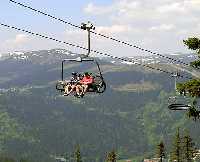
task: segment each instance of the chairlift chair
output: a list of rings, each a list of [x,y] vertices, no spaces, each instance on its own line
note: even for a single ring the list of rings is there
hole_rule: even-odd
[[[61,92],[64,92],[65,88],[65,86],[70,82],[65,81],[64,78],[65,77],[64,74],[64,63],[67,62],[75,62],[82,63],[82,64],[86,62],[92,62],[96,65],[98,72],[99,73],[93,74],[92,75],[93,79],[94,77],[94,84],[93,82],[92,86],[89,86],[87,92],[90,92],[101,93],[105,92],[106,88],[106,84],[103,77],[100,67],[100,66],[97,60],[93,58],[89,57],[78,57],[74,59],[69,58],[71,59],[65,59],[62,61],[61,74],[61,80],[58,81],[56,85],[56,89]],[[84,74],[80,74],[78,75],[82,75]]]

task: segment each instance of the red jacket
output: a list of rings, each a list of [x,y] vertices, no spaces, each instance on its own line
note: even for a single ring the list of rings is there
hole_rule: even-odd
[[[82,80],[81,79],[80,83],[85,84],[92,84],[94,82],[94,78],[91,76],[84,76]]]

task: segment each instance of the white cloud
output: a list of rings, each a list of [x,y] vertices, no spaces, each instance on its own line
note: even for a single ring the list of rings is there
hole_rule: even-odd
[[[54,42],[43,39],[38,39],[38,37],[32,37],[28,35],[24,34],[17,34],[14,32],[15,33],[7,33],[8,36],[10,34],[10,38],[6,40],[1,39],[0,42],[0,52],[2,53],[16,51],[27,51],[32,50],[49,49],[59,47],[57,46],[59,45]],[[6,35],[6,32],[5,33]]]
[[[114,0],[112,4],[106,5],[102,5],[88,4],[87,7],[90,6],[90,12],[85,12],[92,16],[96,16],[96,20],[104,25],[97,27],[97,32],[102,33],[109,34],[116,38],[130,42],[137,45],[145,47],[143,48],[155,49],[160,52],[169,53],[168,50],[173,51],[181,51],[185,49],[182,43],[182,39],[186,39],[189,34],[194,36],[198,34],[198,25],[200,21],[200,0],[138,0]],[[114,50],[114,46],[110,43],[110,49]],[[98,11],[98,17],[95,12],[95,11]],[[106,26],[107,23],[111,24],[108,26]]]
[[[184,14],[182,13],[187,13],[187,14],[191,12],[192,11],[199,10],[200,5],[200,1],[198,0],[183,0],[181,1],[175,2],[177,1],[175,1],[171,3],[163,5],[158,7],[157,10],[158,11],[161,13],[174,13],[172,12],[179,13],[177,12]]]
[[[71,30],[65,30],[65,32],[63,34],[63,39],[68,42],[70,42],[74,44],[78,44],[82,46],[85,46],[87,41],[87,33],[83,31],[78,29],[74,30],[70,29]]]
[[[5,41],[5,44],[9,46],[14,47],[20,46],[28,42],[29,40],[27,35],[23,34],[18,34],[14,37],[16,38],[10,39]]]
[[[16,34],[12,36],[13,37],[5,40],[0,40],[1,41],[3,42],[1,43],[0,44],[0,52],[3,51],[3,52],[8,51],[18,50],[27,49],[25,48],[30,41],[31,41],[28,36],[29,35],[21,34]]]
[[[89,14],[98,15],[107,14],[111,12],[112,12],[113,7],[111,6],[107,7],[103,6],[105,7],[101,6],[96,6],[92,3],[90,3],[84,8],[84,12]]]
[[[140,7],[140,2],[138,1],[122,0],[117,3],[115,4],[114,5],[120,13],[126,13],[127,10],[131,11],[130,10],[138,9],[136,8]]]
[[[166,13],[179,12],[185,12],[186,9],[185,8],[182,4],[182,3],[175,2],[175,3],[168,4],[161,6],[160,5],[157,9],[158,12],[162,13]]]
[[[176,28],[175,27],[173,24],[162,24],[159,26],[154,26],[148,29],[151,31],[169,31]]]
[[[23,34],[20,34],[16,35],[16,37],[14,41],[16,44],[20,44],[24,43],[28,41],[28,36]]]
[[[140,2],[139,1],[125,0],[120,0],[115,2],[109,6],[98,6],[92,3],[86,4],[88,5],[84,8],[84,12],[88,14],[96,15],[100,15],[111,14],[113,12],[118,12],[120,14],[126,13],[127,10],[132,10],[136,9],[140,6]]]
[[[120,33],[129,32],[133,29],[129,26],[127,25],[114,25],[110,26],[102,26],[96,27],[96,31],[100,33],[104,33],[109,34],[118,33],[116,34]]]

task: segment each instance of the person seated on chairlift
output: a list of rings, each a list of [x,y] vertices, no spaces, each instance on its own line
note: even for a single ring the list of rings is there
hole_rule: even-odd
[[[75,91],[79,93],[80,89],[79,91],[76,86],[79,81],[79,78],[76,72],[72,72],[72,76],[70,80],[66,86],[65,87],[64,95],[68,95],[75,90],[77,90]]]
[[[80,84],[81,83],[84,90],[83,89],[83,93],[84,95],[87,91],[89,86],[93,84],[94,83],[94,79],[93,76],[92,76],[87,72],[85,72],[84,74],[84,78],[83,76],[82,80],[80,80]]]

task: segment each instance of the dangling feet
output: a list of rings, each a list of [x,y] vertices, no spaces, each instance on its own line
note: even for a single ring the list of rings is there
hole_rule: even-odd
[[[84,94],[85,93],[75,93],[75,95],[74,96],[78,98],[83,98]]]
[[[67,96],[71,93],[64,93],[63,96]]]

